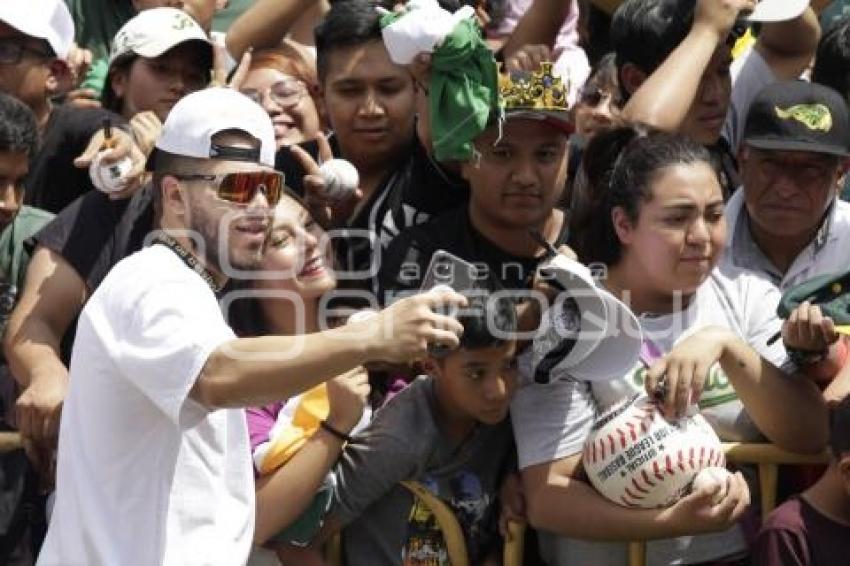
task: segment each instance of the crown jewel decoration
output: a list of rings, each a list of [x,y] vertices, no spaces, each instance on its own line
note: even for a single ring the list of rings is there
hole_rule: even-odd
[[[499,92],[502,106],[506,109],[523,108],[546,110],[568,111],[567,95],[569,88],[569,81],[565,85],[562,78],[553,74],[551,62],[541,62],[539,70],[516,77],[517,73],[512,77],[510,73],[500,74],[499,81]]]

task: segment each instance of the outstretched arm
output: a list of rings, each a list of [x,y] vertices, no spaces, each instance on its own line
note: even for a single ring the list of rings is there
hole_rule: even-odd
[[[762,26],[755,48],[765,61],[779,80],[791,80],[799,78],[812,62],[821,34],[821,30],[817,16],[813,7],[808,7],[800,16],[792,20],[782,22],[766,23]],[[811,4],[829,4],[821,0],[816,0]]]
[[[300,21],[306,18],[313,24],[317,23],[328,9],[326,0],[258,0],[244,12],[228,29],[226,37],[227,50],[235,60],[239,60],[244,52],[250,47],[257,49],[278,46]],[[307,44],[313,44],[312,38],[305,33],[299,33],[295,40]],[[311,34],[313,26],[307,26]]]

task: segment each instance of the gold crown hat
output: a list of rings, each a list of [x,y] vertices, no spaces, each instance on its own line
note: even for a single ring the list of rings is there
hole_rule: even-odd
[[[534,119],[542,121],[570,133],[574,130],[568,100],[569,86],[569,78],[563,78],[553,72],[553,64],[549,62],[542,62],[536,71],[520,71],[500,72],[499,77],[499,108],[502,119],[519,118]]]

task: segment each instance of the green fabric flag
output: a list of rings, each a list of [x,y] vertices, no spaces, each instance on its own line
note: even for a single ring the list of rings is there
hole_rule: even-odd
[[[499,104],[498,91],[498,68],[493,54],[484,41],[477,25],[472,19],[464,19],[456,26],[432,55],[432,70],[429,99],[430,122],[434,152],[437,160],[469,160],[473,153],[472,140],[484,130],[492,113],[498,111]]]

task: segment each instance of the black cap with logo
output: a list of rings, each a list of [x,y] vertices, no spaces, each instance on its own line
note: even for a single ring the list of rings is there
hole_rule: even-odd
[[[842,156],[850,155],[850,120],[846,103],[839,93],[826,86],[797,80],[775,82],[761,90],[751,104],[746,120],[743,137],[745,144],[758,149],[813,152]]]

